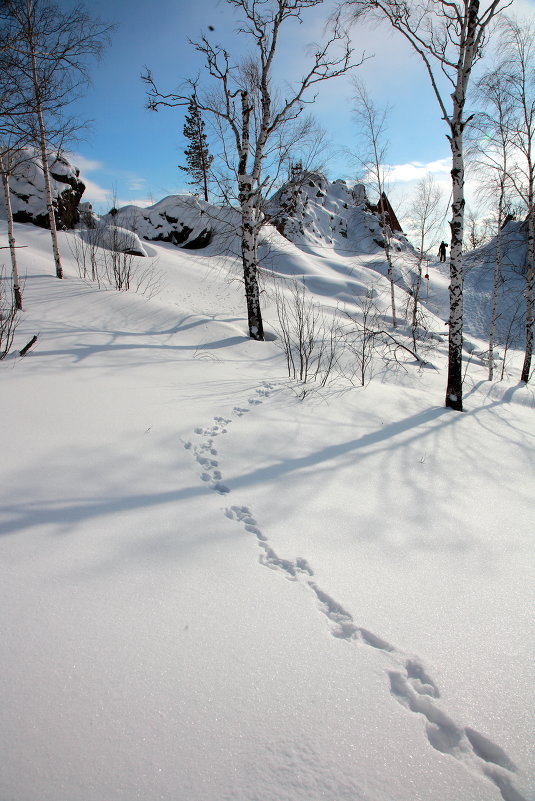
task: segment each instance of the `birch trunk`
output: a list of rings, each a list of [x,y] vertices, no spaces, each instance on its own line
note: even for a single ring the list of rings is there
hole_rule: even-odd
[[[47,142],[46,133],[43,116],[43,111],[40,87],[37,72],[35,53],[32,45],[32,77],[34,88],[35,109],[38,121],[40,146],[47,205],[54,258],[57,278],[63,279],[63,272],[59,249],[56,224],[47,156]]]
[[[254,197],[250,180],[242,176],[240,182],[240,194],[242,229],[241,234],[241,250],[248,320],[249,335],[253,339],[260,341],[264,340],[263,324],[260,306],[260,296],[258,284],[258,255],[257,251],[258,237],[258,230],[256,218],[256,211],[254,205]]]
[[[0,165],[2,176],[2,181],[5,198],[5,203],[8,231],[8,238],[12,269],[13,293],[15,308],[22,311],[22,295],[18,268],[16,254],[14,230],[13,217],[10,198],[9,176],[8,167],[4,160],[3,154],[0,158]]]
[[[238,182],[240,209],[241,213],[241,248],[249,334],[253,340],[264,341],[263,323],[261,314],[258,281],[258,226],[257,221],[258,211],[255,206],[254,176],[247,173],[247,162],[249,157],[250,135],[250,118],[252,110],[247,92],[242,90],[241,97],[242,121],[241,129],[242,133],[239,151]]]
[[[490,327],[489,336],[489,357],[488,380],[492,381],[494,377],[494,352],[495,338],[498,310],[498,292],[501,273],[502,255],[502,229],[504,192],[502,185],[500,193],[498,212],[495,263],[494,267],[493,284]]]
[[[422,232],[417,268],[417,277],[413,292],[412,315],[412,321],[411,325],[412,331],[413,347],[416,352],[416,335],[418,324],[418,311],[419,297],[421,289],[422,277],[422,268],[424,248],[424,236]]]
[[[445,406],[458,411],[463,411],[462,360],[463,336],[463,272],[462,257],[465,201],[464,194],[464,175],[463,132],[466,124],[463,120],[463,115],[468,85],[477,49],[476,39],[479,23],[478,18],[480,5],[479,0],[469,0],[466,9],[460,34],[459,51],[459,60],[457,64],[455,90],[452,94],[452,115],[449,121],[451,134],[449,138],[452,156],[452,209],[450,255],[450,284],[449,289],[450,305],[448,373]]]
[[[397,327],[397,321],[395,299],[395,295],[392,263],[391,256],[391,251],[389,245],[386,244],[386,236],[385,238],[385,254],[387,259],[388,267],[387,275],[390,282],[391,305],[392,317],[392,323],[394,328]]]
[[[382,185],[379,181],[379,190],[381,194],[379,203],[379,207],[381,211],[381,219],[383,232],[385,255],[388,267],[387,272],[387,276],[390,283],[392,322],[394,328],[397,327],[397,322],[394,285],[393,273],[392,254],[390,243],[390,237],[391,231],[387,217],[387,214],[384,209],[382,197]],[[377,163],[377,169],[380,170],[380,165]]]
[[[525,289],[526,309],[526,342],[525,353],[521,376],[521,381],[527,384],[530,378],[533,344],[533,277],[535,250],[535,210],[532,197],[531,207],[528,216],[528,243],[527,264],[526,285]]]
[[[463,336],[463,283],[462,250],[464,227],[464,162],[462,148],[462,130],[459,122],[453,122],[452,127],[452,135],[450,140],[452,155],[452,219],[450,223],[451,234],[450,253],[450,278],[449,293],[450,305],[448,374],[446,396],[446,406],[462,412],[462,358]]]

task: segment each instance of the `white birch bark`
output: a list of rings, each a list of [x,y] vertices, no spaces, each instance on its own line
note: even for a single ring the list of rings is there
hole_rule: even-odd
[[[535,159],[533,151],[534,146],[533,107],[529,107],[526,82],[524,82],[523,99],[525,126],[527,135],[525,148],[527,181],[526,204],[528,212],[527,220],[528,226],[528,238],[525,293],[526,309],[526,340],[524,360],[520,380],[527,384],[530,378],[533,347],[533,326],[534,322],[533,307],[533,278],[535,254]]]
[[[463,287],[462,248],[464,228],[464,162],[462,148],[462,133],[459,129],[459,125],[452,124],[452,134],[450,140],[452,156],[452,218],[450,224],[451,233],[450,252],[450,277],[449,294],[450,302],[448,374],[446,394],[446,406],[462,411],[462,358],[463,336]]]
[[[14,234],[14,225],[11,204],[9,180],[9,168],[6,157],[3,153],[0,157],[0,166],[2,177],[2,181],[5,198],[5,203],[8,231],[8,241],[9,245],[12,269],[13,293],[15,308],[22,311],[22,296],[16,253],[16,242]]]
[[[392,318],[392,324],[394,328],[397,327],[397,320],[395,298],[395,288],[393,274],[392,252],[390,245],[390,235],[391,231],[387,219],[387,215],[383,212],[381,215],[383,223],[383,231],[385,255],[387,262],[387,276],[390,283],[391,308]]]
[[[535,210],[532,196],[531,201],[531,207],[528,217],[528,246],[525,294],[526,306],[526,342],[524,359],[521,376],[521,381],[527,384],[530,378],[533,347],[533,325],[534,321],[533,312],[533,279],[535,248]]]
[[[496,331],[498,312],[498,292],[501,275],[502,257],[502,231],[504,196],[504,188],[502,183],[500,190],[500,194],[498,204],[498,210],[496,244],[496,249],[493,276],[493,284],[491,306],[491,317],[489,333],[489,352],[488,381],[492,381],[494,377],[494,352]]]
[[[465,9],[459,41],[459,58],[456,71],[456,86],[452,96],[453,106],[450,121],[450,144],[452,156],[452,209],[450,255],[450,284],[449,288],[450,304],[448,372],[446,395],[446,406],[459,411],[463,409],[462,353],[463,343],[463,272],[462,257],[464,226],[464,210],[465,206],[464,189],[463,131],[466,124],[463,117],[467,89],[476,53],[476,40],[479,24],[479,0],[469,0]]]
[[[39,131],[39,142],[45,186],[46,200],[52,242],[52,246],[56,272],[56,277],[62,280],[63,276],[58,240],[55,215],[51,187],[51,183],[47,155],[47,142],[46,133],[43,116],[43,109],[40,89],[37,71],[35,52],[32,45],[32,78],[34,89],[35,112],[37,116]]]
[[[241,96],[242,119],[238,174],[239,199],[241,212],[241,243],[242,261],[248,320],[249,335],[253,340],[264,341],[264,335],[260,304],[260,296],[258,284],[258,238],[257,213],[254,188],[255,176],[247,173],[247,164],[249,156],[250,138],[250,119],[252,109],[247,91],[242,91]]]

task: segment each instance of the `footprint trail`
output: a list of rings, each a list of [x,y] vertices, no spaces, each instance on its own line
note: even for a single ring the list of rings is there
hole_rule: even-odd
[[[285,558],[276,553],[249,506],[234,504],[223,509],[224,516],[240,525],[245,533],[254,537],[259,550],[259,563],[280,574],[283,578],[295,582],[301,581],[310,591],[315,606],[324,618],[332,636],[351,645],[370,647],[383,654],[388,666],[384,668],[389,680],[391,696],[406,709],[423,717],[428,742],[433,748],[462,762],[467,769],[491,781],[498,789],[504,801],[527,801],[514,786],[513,777],[517,768],[501,747],[471,727],[464,727],[453,720],[439,705],[440,691],[420,660],[415,655],[408,655],[373,632],[357,624],[352,615],[313,580],[314,572],[305,557],[297,557],[293,560]],[[200,472],[199,477],[210,489],[221,495],[229,495],[231,489],[223,482],[215,439],[227,433],[234,419],[216,415],[208,426],[195,428],[196,441],[186,441],[183,446],[192,452]],[[246,405],[233,407],[234,418],[240,418],[268,399],[276,387],[264,381],[246,401]]]
[[[297,557],[295,561],[284,559],[278,556],[269,543],[267,537],[259,530],[256,520],[247,506],[231,506],[225,510],[225,514],[230,520],[235,520],[241,524],[246,532],[250,533],[255,535],[261,552],[259,558],[260,563],[274,570],[281,572],[288,580],[296,580],[299,575],[305,575],[312,576],[313,573],[305,558]]]

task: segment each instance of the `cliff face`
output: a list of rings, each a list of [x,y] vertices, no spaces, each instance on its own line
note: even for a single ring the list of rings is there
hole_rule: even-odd
[[[44,228],[49,228],[49,220],[47,211],[44,178],[41,160],[32,149],[26,148],[22,152],[18,163],[10,176],[11,202],[14,220],[23,223],[29,222]],[[63,154],[51,153],[47,159],[51,178],[53,200],[58,228],[63,229],[73,228],[79,221],[79,204],[86,186],[80,179],[80,170],[71,164]],[[3,191],[0,186],[0,216],[5,217]]]

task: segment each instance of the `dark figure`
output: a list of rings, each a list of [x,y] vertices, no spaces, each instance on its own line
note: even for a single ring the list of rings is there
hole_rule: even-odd
[[[446,248],[449,246],[443,241],[442,241],[439,247],[439,251],[438,253],[439,259],[442,263],[446,261]]]

